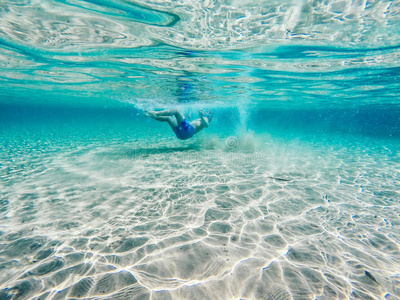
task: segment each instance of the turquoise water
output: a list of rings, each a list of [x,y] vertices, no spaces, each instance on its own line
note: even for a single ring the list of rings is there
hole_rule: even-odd
[[[400,62],[400,1],[211,1],[43,0],[0,1],[0,299],[400,299],[400,147]],[[144,111],[166,109],[179,108],[189,120],[197,119],[200,108],[210,108],[215,116],[209,127],[187,141],[178,140],[167,124],[145,117]]]

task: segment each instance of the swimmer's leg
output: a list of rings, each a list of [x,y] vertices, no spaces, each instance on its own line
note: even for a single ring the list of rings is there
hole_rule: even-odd
[[[179,110],[175,109],[170,109],[172,110],[156,111],[148,111],[146,114],[146,116],[150,117],[156,120],[158,120],[159,117],[166,117],[173,116],[176,118],[177,124],[179,124],[184,120],[184,116]]]
[[[172,130],[176,130],[175,129],[178,125],[175,119],[174,119],[169,116],[154,116],[154,117],[149,115],[149,117],[150,117],[158,121],[163,122],[168,122]]]

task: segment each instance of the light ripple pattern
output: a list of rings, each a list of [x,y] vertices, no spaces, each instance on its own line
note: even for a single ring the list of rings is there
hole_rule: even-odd
[[[187,95],[182,90],[196,90],[197,101],[209,102],[219,98],[222,103],[241,103],[244,99],[267,106],[312,104],[317,107],[328,107],[332,104],[347,107],[373,97],[380,104],[397,103],[399,75],[399,45],[400,7],[398,1],[337,1],[292,0],[284,1],[213,1],[209,0],[153,1],[95,0],[81,1],[70,0],[48,1],[5,1],[0,2],[0,90],[3,103],[11,98],[38,103],[46,102],[41,95],[58,105],[78,96],[86,98],[85,104],[113,105],[115,101],[132,103],[132,99],[140,99],[144,102],[156,97],[158,102],[167,104],[187,101]]]
[[[61,144],[34,140],[20,145],[13,140],[2,155],[2,215],[0,255],[1,263],[0,295],[4,298],[33,299],[85,298],[90,299],[223,299],[244,298],[267,299],[373,299],[385,295],[399,296],[400,233],[399,202],[399,154],[376,144],[353,146],[342,144],[328,145],[317,142],[279,141],[267,136],[250,135],[219,138],[211,150],[203,140],[183,147],[164,139],[131,142],[104,147],[103,142],[75,143],[59,148]]]

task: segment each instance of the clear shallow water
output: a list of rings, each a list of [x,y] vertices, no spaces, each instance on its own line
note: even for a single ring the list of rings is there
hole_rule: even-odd
[[[400,295],[399,269],[400,261],[399,152],[398,55],[399,1],[264,1],[260,2],[164,1],[1,1],[0,6],[0,136],[0,299],[64,299],[68,298],[139,299],[398,299]],[[167,125],[145,118],[141,109],[165,108],[175,106],[196,119],[198,108],[206,106],[214,109],[215,117],[210,127],[191,140],[183,142],[176,139]]]

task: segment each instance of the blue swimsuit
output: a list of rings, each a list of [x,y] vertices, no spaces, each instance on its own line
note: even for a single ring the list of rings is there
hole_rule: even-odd
[[[195,129],[194,128],[193,126],[184,119],[174,130],[174,132],[179,139],[184,140],[191,138],[194,134]]]

